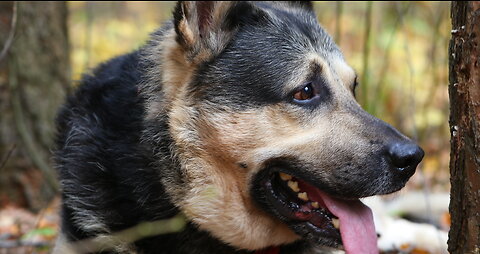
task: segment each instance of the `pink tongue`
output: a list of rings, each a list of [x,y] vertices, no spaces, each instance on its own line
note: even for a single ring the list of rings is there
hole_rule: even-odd
[[[378,254],[379,252],[377,245],[377,237],[372,212],[368,206],[364,205],[361,201],[357,200],[342,201],[342,200],[335,199],[316,190],[315,194],[320,196],[329,211],[339,218],[340,224],[340,231],[344,247],[347,254]]]

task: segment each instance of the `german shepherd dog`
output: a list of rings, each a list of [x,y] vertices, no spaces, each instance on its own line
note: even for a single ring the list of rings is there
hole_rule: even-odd
[[[173,19],[152,35],[149,41],[137,51],[116,58],[102,65],[83,78],[82,83],[60,111],[57,121],[58,131],[55,159],[62,187],[62,237],[64,242],[109,235],[141,223],[171,218],[180,213],[187,220],[182,230],[149,237],[118,245],[116,249],[101,252],[147,253],[320,253],[324,250],[343,249],[348,253],[379,253],[376,245],[377,237],[370,209],[361,203],[359,198],[399,191],[413,174],[424,153],[416,144],[389,125],[365,112],[355,100],[356,75],[332,39],[319,25],[310,2],[179,2],[173,10]]]

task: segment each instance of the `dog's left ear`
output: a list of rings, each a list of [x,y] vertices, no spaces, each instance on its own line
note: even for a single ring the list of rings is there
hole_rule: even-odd
[[[252,15],[258,14],[260,11],[250,3],[244,2],[203,1],[182,1],[177,3],[173,13],[176,36],[176,41],[184,50],[188,60],[196,62],[199,61],[205,61],[218,54],[224,49],[242,23],[251,19]]]

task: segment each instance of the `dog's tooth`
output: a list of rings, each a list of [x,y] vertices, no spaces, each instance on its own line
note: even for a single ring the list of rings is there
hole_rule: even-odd
[[[340,225],[340,223],[339,219],[333,218],[332,217],[332,222],[334,227],[337,229],[339,229]]]
[[[281,172],[279,174],[280,178],[284,181],[288,181],[292,179],[292,176],[288,174]]]
[[[308,196],[306,192],[300,192],[302,193],[298,193],[298,198],[302,200],[306,201],[310,200],[308,198]]]
[[[299,192],[300,190],[298,186],[298,182],[294,181],[288,181],[287,185],[295,192]]]
[[[312,207],[317,208],[319,208],[319,203],[317,202],[311,202]]]

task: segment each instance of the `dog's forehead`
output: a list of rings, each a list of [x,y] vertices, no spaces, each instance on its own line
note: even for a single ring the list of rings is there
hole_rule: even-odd
[[[336,84],[335,78],[339,78],[342,83],[347,85],[353,82],[356,76],[355,72],[345,61],[343,55],[329,34],[321,27],[313,13],[301,9],[284,8],[289,5],[275,3],[273,8],[268,8],[270,14],[273,18],[271,30],[273,33],[278,32],[279,40],[284,39],[285,49],[298,49],[282,52],[284,54],[292,54],[291,58],[297,58],[296,64],[297,68],[290,68],[292,73],[290,82],[285,82],[285,93],[297,88],[302,80],[312,75],[311,70],[321,70],[326,77]]]
[[[213,61],[201,66],[197,80],[200,84],[203,98],[209,101],[222,102],[226,101],[244,106],[281,102],[291,92],[304,84],[314,71],[322,70],[322,75],[327,75],[333,80],[339,78],[344,84],[352,83],[355,75],[353,71],[345,62],[342,54],[329,34],[320,26],[313,12],[299,9],[293,11],[285,8],[277,8],[269,4],[260,7],[268,12],[268,20],[256,25],[248,25],[241,27],[227,48]]]
[[[266,26],[263,27],[265,32],[273,38],[280,37],[275,39],[284,39],[286,44],[287,43],[291,44],[291,47],[300,50],[314,50],[321,54],[337,53],[341,54],[340,51],[332,38],[319,23],[313,10],[308,10],[301,8],[287,8],[288,5],[278,3],[266,4],[260,3],[261,8],[268,13],[269,21]]]

